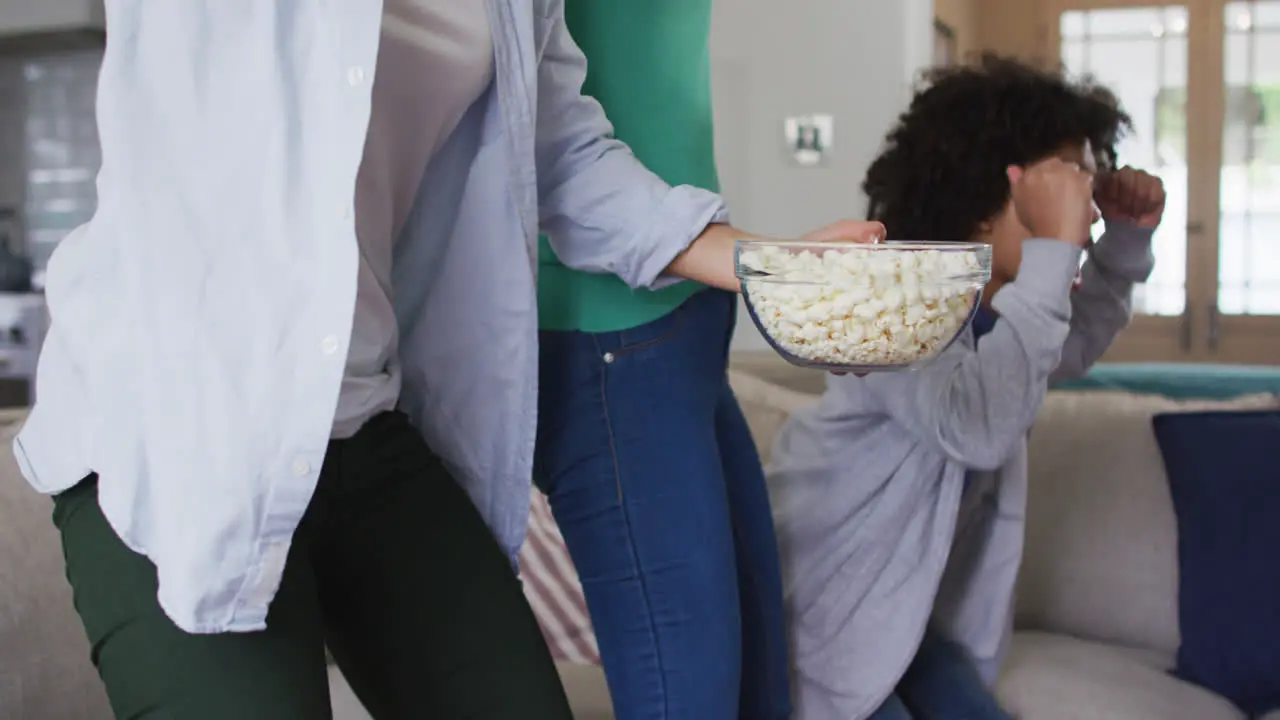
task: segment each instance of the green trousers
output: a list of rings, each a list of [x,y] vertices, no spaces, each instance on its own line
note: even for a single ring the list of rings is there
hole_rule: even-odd
[[[325,656],[325,645],[374,719],[572,720],[570,710],[551,657],[508,561],[470,501],[402,415],[388,412],[373,419],[354,438],[331,442],[315,495],[294,537],[282,579],[263,632],[192,635],[177,628],[157,605],[157,573],[150,561],[127,548],[107,523],[97,503],[96,475],[55,498],[54,521],[62,535],[68,580],[115,714],[120,718],[155,720],[319,720],[331,718]]]

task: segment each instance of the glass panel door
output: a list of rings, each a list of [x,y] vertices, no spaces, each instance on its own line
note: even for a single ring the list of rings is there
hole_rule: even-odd
[[[1220,188],[1219,309],[1224,314],[1257,315],[1280,315],[1280,2],[1230,2],[1226,10],[1224,60],[1226,94]]]
[[[1210,305],[1209,351],[1215,358],[1231,362],[1280,363],[1280,0],[1227,1],[1222,9],[1222,137],[1219,173],[1219,205],[1216,297]]]
[[[1186,306],[1187,212],[1187,124],[1186,107],[1188,10],[1182,6],[1169,6],[1067,11],[1061,15],[1061,45],[1064,68],[1073,75],[1091,75],[1113,90],[1134,121],[1135,129],[1119,146],[1120,164],[1132,165],[1162,177],[1168,197],[1164,219],[1154,238],[1154,249],[1159,262],[1149,282],[1135,290],[1134,310],[1145,315],[1181,316]]]
[[[1196,265],[1189,256],[1189,217],[1194,192],[1203,192],[1190,169],[1189,138],[1197,128],[1194,119],[1187,114],[1191,20],[1190,5],[1088,0],[1058,0],[1054,15],[1062,65],[1070,75],[1091,75],[1113,90],[1134,121],[1134,130],[1119,146],[1119,164],[1136,166],[1163,178],[1168,200],[1163,221],[1153,240],[1157,264],[1150,281],[1134,291],[1135,322],[1107,355],[1109,360],[1153,360],[1187,356],[1192,341],[1188,316],[1192,286],[1187,272]]]

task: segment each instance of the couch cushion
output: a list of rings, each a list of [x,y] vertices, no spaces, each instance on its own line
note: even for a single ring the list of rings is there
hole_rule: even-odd
[[[763,462],[767,464],[771,455],[772,445],[776,435],[789,416],[798,409],[816,401],[817,396],[792,390],[745,371],[730,370],[729,380],[747,421]]]
[[[734,352],[730,358],[730,370],[755,377],[774,385],[803,395],[816,396],[824,393],[828,372],[791,365],[770,349],[765,351],[746,351]]]
[[[330,665],[328,669],[328,678],[333,720],[371,720],[371,717],[353,691],[336,665]]]
[[[1028,632],[1015,633],[1010,652],[998,684],[998,694],[1002,705],[1015,716],[1032,720],[1243,720],[1244,716],[1227,701],[1205,690],[1172,677],[1147,653],[1128,651],[1062,635]]]
[[[1092,368],[1086,377],[1057,385],[1056,389],[1078,389],[1113,390],[1183,399],[1228,399],[1251,394],[1280,394],[1280,368],[1273,366],[1251,366],[1216,364],[1150,363],[1101,363]]]
[[[557,667],[569,699],[575,720],[613,720],[614,716],[611,700],[603,670],[598,666],[558,663]]]
[[[72,603],[71,589],[65,578],[60,540],[51,520],[51,501],[30,488],[18,471],[12,449],[12,439],[25,415],[6,412],[0,414],[0,718],[7,720],[42,720],[49,718],[91,720],[112,718],[105,692],[91,661],[88,641]]]
[[[1156,413],[1217,409],[1252,409],[1277,407],[1274,395],[1249,396],[1230,401],[1176,401],[1163,397],[1104,391],[1050,392],[1029,437],[1030,482],[1026,546],[1018,591],[1017,622],[1019,629],[1049,630],[1116,644],[1158,650],[1171,660],[1178,647],[1176,523],[1162,460],[1150,422]]]
[[[1165,461],[1177,517],[1179,545],[1181,646],[1177,656],[1177,674],[1227,697],[1253,716],[1280,709],[1280,568],[1276,555],[1280,537],[1280,412],[1185,413],[1158,415],[1152,424]]]

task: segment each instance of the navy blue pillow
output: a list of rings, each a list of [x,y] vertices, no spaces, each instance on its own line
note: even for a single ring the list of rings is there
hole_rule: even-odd
[[[1180,568],[1179,609],[1182,640],[1175,675],[1221,694],[1255,717],[1280,707],[1280,411],[1214,412],[1157,415],[1152,423],[1166,467],[1177,518]]]

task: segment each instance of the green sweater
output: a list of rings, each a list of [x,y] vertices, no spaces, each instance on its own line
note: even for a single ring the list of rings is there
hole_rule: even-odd
[[[718,179],[715,167],[709,55],[711,0],[566,0],[565,11],[568,28],[588,59],[588,71],[583,91],[602,103],[619,139],[628,144],[641,162],[671,185],[691,185],[718,192]],[[659,291],[633,290],[614,275],[595,275],[572,270],[559,263],[545,237],[539,240],[539,319],[543,330],[618,331],[642,325],[666,315],[703,287],[688,281]]]

